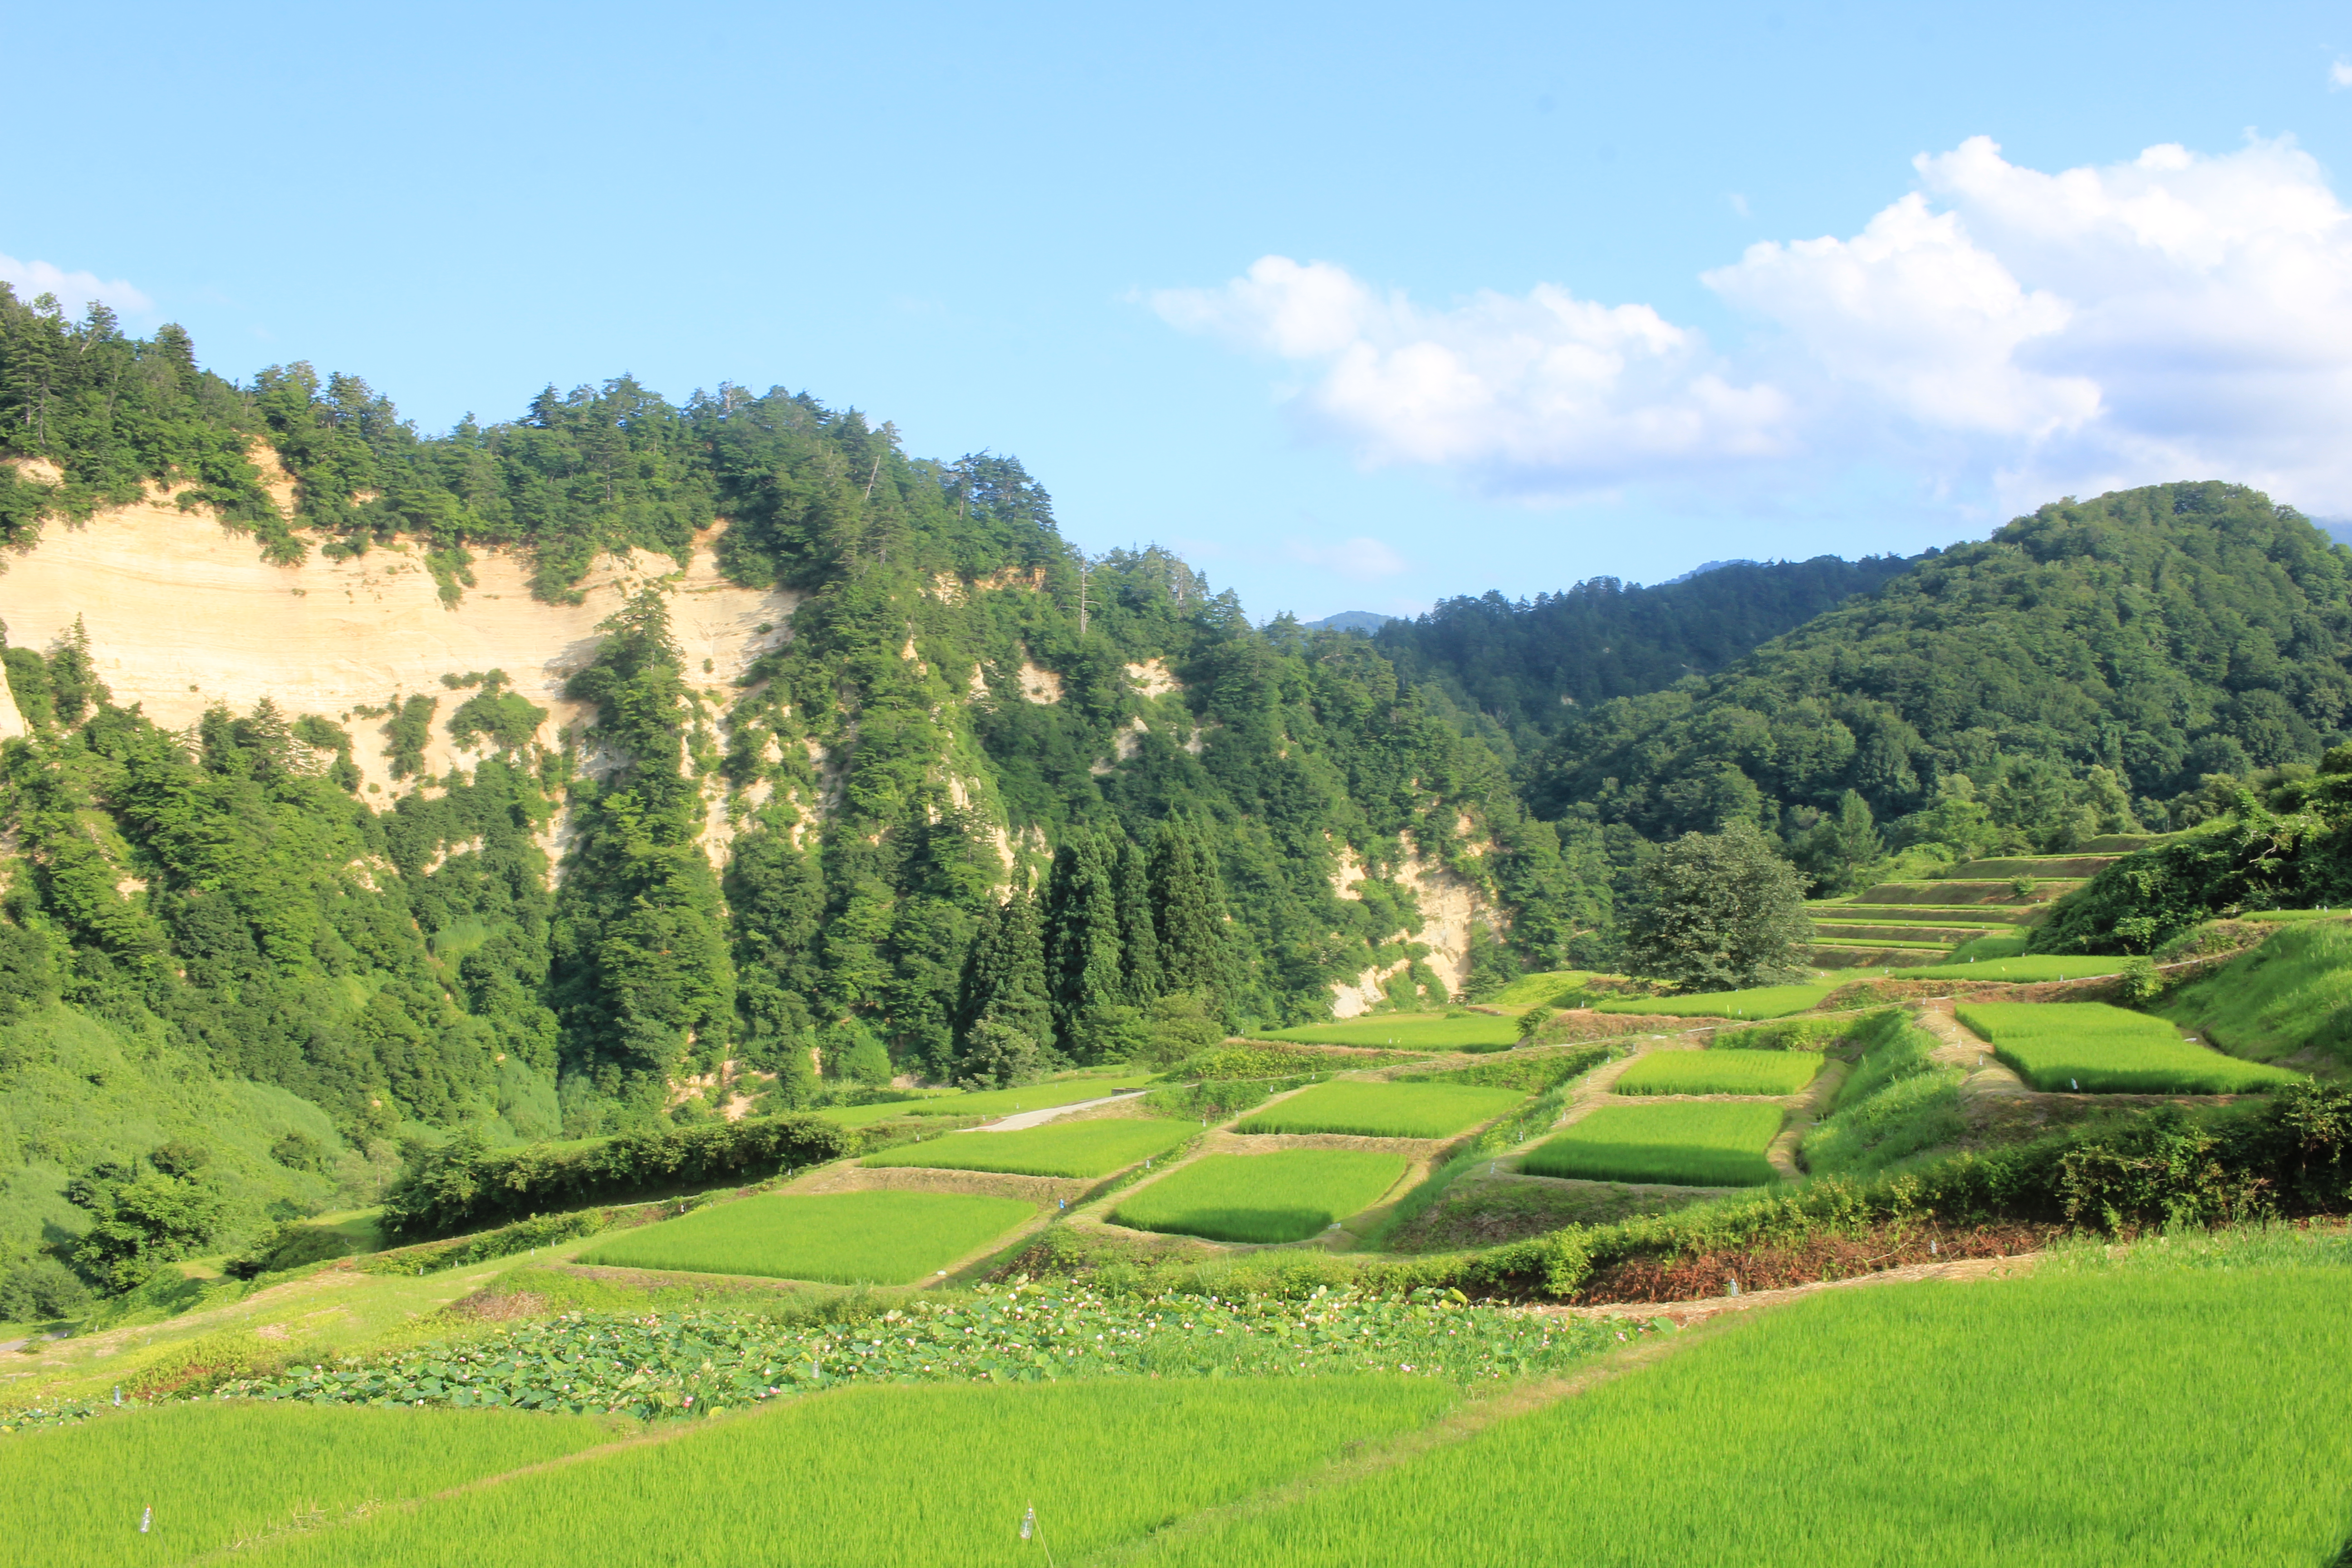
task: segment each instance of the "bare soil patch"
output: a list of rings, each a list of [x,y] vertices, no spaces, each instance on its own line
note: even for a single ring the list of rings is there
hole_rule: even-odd
[[[1973,1227],[1878,1227],[1858,1236],[1814,1237],[1796,1246],[1743,1247],[1659,1258],[1631,1259],[1601,1268],[1574,1298],[1574,1305],[1689,1301],[1726,1293],[1728,1283],[1736,1280],[1741,1294],[1867,1277],[1908,1267],[1927,1267],[1975,1258],[2009,1258],[2040,1250],[2067,1228],[2058,1225],[2012,1222]]]

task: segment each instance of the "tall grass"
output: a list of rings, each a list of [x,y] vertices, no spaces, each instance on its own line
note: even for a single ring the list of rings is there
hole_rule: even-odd
[[[1518,1170],[1533,1175],[1710,1186],[1757,1185],[1775,1181],[1777,1173],[1765,1153],[1780,1127],[1784,1114],[1779,1106],[1755,1102],[1674,1102],[1601,1107],[1520,1158]]]
[[[1400,1155],[1349,1150],[1306,1149],[1250,1155],[1213,1154],[1203,1157],[1124,1197],[1111,1216],[1117,1223],[1135,1228],[1244,1243],[1276,1243],[1303,1240],[1377,1202],[1404,1173],[1408,1163]]]
[[[1834,987],[1828,984],[1797,984],[1653,998],[1605,1001],[1598,1004],[1595,1010],[1605,1014],[1732,1018],[1774,1018],[1805,1011],[1818,1005]]]
[[[1444,1083],[1382,1083],[1344,1079],[1312,1087],[1237,1123],[1234,1131],[1244,1133],[1328,1133],[1423,1139],[1445,1139],[1504,1112],[1526,1097],[1512,1089]]]
[[[824,1564],[824,1568],[938,1568],[1073,1561],[1184,1515],[1270,1489],[1354,1443],[1379,1441],[1432,1422],[1455,1405],[1456,1390],[1434,1380],[1392,1375],[1268,1381],[1088,1383],[1015,1387],[923,1387],[844,1391],[713,1424],[684,1441],[647,1446],[300,1539],[265,1559],[272,1567],[540,1568],[551,1563],[657,1563],[667,1568],[737,1568],[754,1563]],[[1038,1538],[1023,1542],[1019,1527],[1032,1507]]]
[[[2164,1008],[2168,1016],[2237,1056],[2265,1062],[2311,1047],[2333,1054],[2341,1064],[2352,1065],[2352,924],[2333,921],[2289,924],[2213,973],[2182,987]]]
[[[2333,1563],[2352,1526],[2352,1268],[2282,1267],[2147,1269],[1830,1291],[1733,1325],[1638,1372],[1396,1468],[1199,1532],[1175,1531],[1137,1560],[1151,1568],[1326,1568],[1370,1563],[1395,1568],[1559,1563],[1594,1565],[1736,1563],[1747,1568],[2107,1568],[2116,1564]]]
[[[602,1241],[578,1258],[584,1264],[851,1283],[905,1284],[931,1274],[1014,1227],[1035,1212],[1034,1205],[1013,1199],[960,1194],[875,1191],[820,1195],[772,1194],[710,1207]]]
[[[1807,1170],[1817,1174],[1868,1175],[1927,1149],[1957,1142],[1967,1129],[1958,1103],[1963,1071],[1934,1063],[1932,1054],[1942,1043],[1918,1025],[1906,1019],[1884,1032],[1866,1049],[1854,1072],[1842,1085],[1832,1114],[1805,1133],[1801,1154]]]
[[[179,1563],[310,1519],[338,1520],[357,1508],[422,1497],[470,1480],[613,1441],[622,1434],[600,1418],[448,1410],[386,1410],[192,1403],[110,1415],[75,1426],[0,1438],[0,1491],[7,1524],[0,1531],[0,1564],[11,1568],[109,1568],[131,1563]],[[139,1533],[142,1510],[151,1509],[151,1529]]]
[[[1811,1052],[1716,1048],[1704,1051],[1655,1050],[1641,1058],[1615,1081],[1614,1092],[1623,1095],[1790,1095],[1801,1090],[1819,1074],[1823,1059]]]
[[[1998,1056],[2036,1089],[2048,1091],[2182,1093],[2229,1093],[2259,1091],[2298,1080],[2300,1076],[2276,1068],[2241,1061],[2184,1040],[2167,1021],[2102,1004],[1963,1004],[1957,1010],[1961,1023],[1993,1043]]]
[[[864,1166],[953,1169],[1087,1179],[1105,1175],[1174,1147],[1200,1131],[1193,1123],[1153,1119],[1106,1118],[1001,1132],[969,1131],[896,1147],[863,1159]]]

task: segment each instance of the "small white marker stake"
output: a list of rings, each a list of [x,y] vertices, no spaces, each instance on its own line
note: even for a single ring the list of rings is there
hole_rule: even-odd
[[[150,1532],[152,1522],[152,1504],[142,1508],[142,1515],[139,1527],[139,1532],[142,1534]]]

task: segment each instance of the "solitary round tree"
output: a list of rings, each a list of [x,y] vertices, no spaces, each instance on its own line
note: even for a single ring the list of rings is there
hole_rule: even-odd
[[[1689,833],[1665,846],[1639,873],[1635,905],[1627,925],[1625,946],[1629,966],[1635,974],[1667,981],[1680,990],[1732,989],[1801,977],[1811,928],[1803,909],[1804,879],[1751,826],[1735,822],[1717,836]]]

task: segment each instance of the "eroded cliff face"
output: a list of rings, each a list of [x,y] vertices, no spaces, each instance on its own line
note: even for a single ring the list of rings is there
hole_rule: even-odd
[[[289,716],[320,714],[346,727],[372,798],[419,788],[421,779],[479,759],[454,743],[442,720],[462,697],[441,678],[503,670],[514,690],[550,712],[538,741],[556,750],[567,727],[585,724],[589,708],[562,695],[565,683],[593,654],[600,625],[640,589],[656,585],[670,596],[673,635],[687,655],[686,673],[723,708],[735,682],[761,653],[786,639],[798,594],[739,588],[719,575],[711,549],[719,527],[698,540],[688,566],[642,550],[604,558],[573,605],[534,601],[523,557],[478,551],[470,570],[476,584],[446,600],[418,546],[398,542],[339,561],[312,549],[299,565],[276,565],[261,558],[252,540],[160,498],[72,526],[52,523],[37,549],[11,560],[0,580],[0,618],[13,645],[43,648],[83,625],[96,669],[120,705],[137,704],[160,725],[184,729],[215,704],[242,712],[268,697]],[[359,717],[404,694],[440,701],[419,776],[393,778],[383,720]],[[24,731],[13,701],[0,714],[0,740]]]

